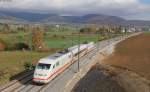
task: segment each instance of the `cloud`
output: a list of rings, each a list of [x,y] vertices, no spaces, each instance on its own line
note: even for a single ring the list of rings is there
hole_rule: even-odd
[[[4,0],[3,1],[3,3],[1,0],[0,5],[0,9],[14,10],[21,11],[39,12],[42,13],[56,13],[64,15],[79,15],[91,13],[102,13],[106,14],[117,15],[125,17],[135,16],[134,15],[138,16],[138,14],[150,12],[150,8],[148,5],[144,5],[142,4],[137,0],[11,0],[8,3],[9,0],[7,0],[7,2],[4,2]]]

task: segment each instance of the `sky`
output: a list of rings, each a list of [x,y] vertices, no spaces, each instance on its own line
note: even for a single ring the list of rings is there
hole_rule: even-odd
[[[150,4],[150,0],[140,0],[141,3]]]
[[[54,14],[54,13],[62,15],[76,15],[93,14],[106,14],[110,15],[119,16],[128,19],[133,19],[146,20],[150,20],[150,0],[0,0],[0,10],[18,11],[25,12],[43,13],[47,13]]]

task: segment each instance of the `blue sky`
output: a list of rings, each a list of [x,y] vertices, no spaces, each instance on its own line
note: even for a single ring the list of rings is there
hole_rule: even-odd
[[[150,20],[150,0],[5,0],[1,0],[0,3],[0,10],[7,10],[16,11],[27,12],[46,13],[56,13],[62,15],[76,15],[93,14],[106,14],[118,16],[123,17],[127,19],[133,19],[146,20]],[[9,1],[11,2],[8,2]]]
[[[146,4],[150,4],[150,0],[140,0],[140,2]]]

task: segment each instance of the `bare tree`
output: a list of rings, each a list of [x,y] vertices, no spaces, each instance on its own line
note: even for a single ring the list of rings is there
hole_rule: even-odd
[[[3,31],[5,32],[9,32],[10,30],[10,28],[8,24],[4,24]]]

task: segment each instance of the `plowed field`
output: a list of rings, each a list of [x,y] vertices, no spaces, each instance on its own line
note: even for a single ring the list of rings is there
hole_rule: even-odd
[[[150,80],[150,34],[148,33],[143,33],[143,34],[129,38],[124,41],[123,41],[118,44],[117,45],[115,49],[115,52],[103,61],[103,63],[114,66],[119,67],[126,68],[134,72],[135,72],[140,75]]]

